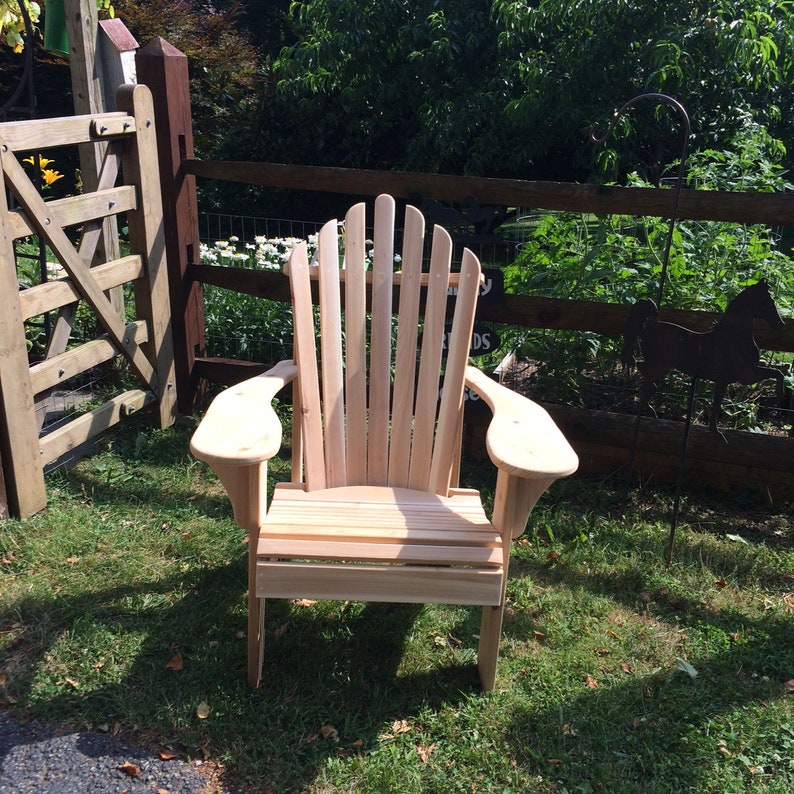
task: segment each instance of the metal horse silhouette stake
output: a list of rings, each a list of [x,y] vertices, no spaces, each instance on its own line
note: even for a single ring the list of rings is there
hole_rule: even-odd
[[[746,288],[730,301],[725,313],[710,332],[696,332],[670,322],[659,322],[657,305],[650,299],[642,299],[630,307],[621,357],[624,366],[632,368],[636,365],[642,376],[640,406],[642,410],[653,411],[650,401],[663,379],[672,368],[695,378],[714,381],[710,428],[716,432],[720,414],[722,401],[730,382],[751,385],[772,377],[777,381],[778,395],[783,401],[785,385],[783,371],[760,365],[759,349],[753,338],[753,325],[756,318],[764,320],[775,331],[784,326],[770,293],[769,285],[763,280]],[[640,362],[635,357],[638,345],[642,358]]]
[[[636,364],[643,378],[628,466],[627,487],[630,482],[643,411],[652,411],[650,401],[665,375],[673,368],[691,376],[689,399],[682,444],[678,478],[665,561],[669,567],[672,557],[696,387],[700,378],[715,382],[710,423],[712,430],[717,430],[721,406],[728,384],[735,382],[751,385],[768,378],[777,379],[779,395],[783,398],[785,385],[783,373],[778,370],[760,365],[759,350],[753,338],[753,322],[755,318],[764,319],[775,330],[783,326],[765,280],[748,287],[730,302],[724,315],[710,332],[701,333],[667,322],[658,322],[658,315],[664,289],[673,234],[684,176],[690,130],[689,117],[684,107],[676,100],[664,94],[646,93],[629,100],[616,113],[606,133],[600,137],[595,134],[595,124],[590,132],[590,140],[597,145],[604,144],[622,115],[635,104],[648,99],[668,105],[677,111],[683,128],[682,143],[658,289],[657,300],[643,299],[630,308],[621,362],[630,367]],[[636,363],[635,354],[638,343],[643,360]]]

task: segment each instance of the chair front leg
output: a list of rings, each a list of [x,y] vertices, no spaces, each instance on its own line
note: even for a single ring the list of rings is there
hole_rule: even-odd
[[[498,473],[492,522],[501,535],[503,544],[503,573],[501,597],[499,606],[483,606],[478,649],[478,672],[483,690],[487,692],[492,691],[495,685],[496,674],[503,619],[506,585],[509,568],[509,559],[512,540],[517,537],[524,531],[530,512],[541,495],[552,483],[554,479],[541,479],[535,480],[514,476],[500,469]]]
[[[248,537],[248,576],[247,605],[248,609],[247,632],[247,682],[250,687],[254,688],[258,687],[261,680],[264,657],[264,627],[265,599],[256,596],[256,569],[257,557],[256,550],[259,533],[258,528],[249,530]]]

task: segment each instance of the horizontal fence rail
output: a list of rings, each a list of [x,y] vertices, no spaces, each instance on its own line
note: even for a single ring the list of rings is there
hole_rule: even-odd
[[[498,303],[482,302],[478,309],[478,320],[539,329],[586,331],[615,335],[623,335],[629,307],[624,305],[591,301],[572,300],[520,295],[505,295],[503,301]],[[288,278],[277,270],[258,270],[212,265],[190,265],[188,274],[198,282],[266,299],[286,302],[290,300]],[[760,321],[755,330],[755,337],[762,349],[794,353],[794,320],[788,319],[783,329],[774,331]],[[660,312],[660,319],[679,324],[696,331],[708,331],[722,315],[718,313],[664,308]]]
[[[515,206],[592,213],[599,215],[617,214],[671,217],[675,190],[668,188],[640,188],[448,175],[233,161],[203,161],[187,159],[182,162],[183,173],[199,177],[279,188],[374,196],[385,191],[398,198],[415,201],[427,198],[450,202],[461,202],[473,195],[481,205]],[[680,193],[677,218],[694,220],[710,220],[769,225],[794,225],[794,193],[753,193],[683,189]]]

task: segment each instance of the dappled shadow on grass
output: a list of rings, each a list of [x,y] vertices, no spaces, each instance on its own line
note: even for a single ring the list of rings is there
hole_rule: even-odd
[[[763,712],[775,698],[785,697],[779,687],[740,674],[742,659],[729,656],[697,663],[698,678],[692,681],[685,673],[667,670],[654,675],[627,676],[610,683],[593,671],[600,688],[591,688],[581,679],[577,693],[549,697],[536,706],[516,706],[510,716],[508,734],[516,759],[529,769],[574,791],[677,792],[713,792],[754,790],[752,780],[760,791],[765,783],[777,781],[782,792],[794,783],[786,747],[790,747],[791,725],[780,726],[778,712],[765,718]],[[755,725],[744,735],[735,709],[752,710]],[[766,747],[746,747],[746,736],[764,737]],[[776,743],[776,735],[789,742]],[[761,653],[766,643],[754,649]],[[768,763],[777,754],[777,763]]]
[[[377,745],[386,725],[411,717],[420,709],[454,701],[479,688],[474,667],[452,667],[398,675],[407,637],[413,629],[420,607],[383,604],[298,607],[282,601],[268,601],[267,650],[263,684],[255,691],[245,685],[244,559],[225,566],[193,570],[168,578],[71,596],[21,599],[13,606],[17,619],[32,627],[37,621],[47,629],[37,638],[22,636],[15,647],[5,648],[5,669],[14,671],[6,705],[28,704],[33,717],[84,726],[120,726],[140,742],[173,749],[189,757],[221,759],[232,783],[262,783],[262,790],[299,791],[308,787],[327,758],[352,755]],[[64,642],[73,647],[71,662],[52,663],[52,652],[65,656]],[[120,650],[132,637],[138,640],[127,665]],[[204,703],[210,715],[202,720],[196,711]],[[167,669],[178,655],[181,670]]]
[[[197,466],[185,453],[184,434],[139,441],[123,462],[106,455],[59,477],[59,486],[112,517],[101,525],[111,531],[142,505],[139,532],[168,534],[165,565],[138,568],[137,549],[131,548],[129,577],[108,580],[81,578],[80,562],[62,564],[60,585],[29,590],[0,613],[0,628],[16,625],[17,638],[2,645],[2,666],[9,683],[0,693],[4,706],[19,715],[112,731],[117,724],[122,734],[156,748],[167,747],[186,757],[221,761],[230,784],[248,784],[252,791],[301,791],[307,789],[330,758],[355,756],[379,745],[392,722],[412,719],[420,710],[456,702],[480,690],[473,664],[416,663],[407,647],[413,643],[434,645],[421,623],[422,607],[413,605],[320,603],[304,607],[279,600],[267,601],[264,681],[257,691],[246,687],[246,548],[240,541],[244,533],[232,526],[229,502],[218,485],[198,469],[200,489],[191,490],[191,480],[173,476],[170,466]],[[218,520],[233,533],[219,553],[195,535],[203,523]],[[208,716],[201,718],[199,705],[206,704]],[[173,524],[160,526],[160,514]],[[115,565],[121,552],[113,546]]]
[[[642,571],[624,566],[616,559],[613,571],[605,558],[591,565],[586,554],[587,544],[625,549],[629,539],[610,536],[614,528],[592,538],[581,549],[556,559],[520,559],[512,573],[530,579],[535,590],[568,593],[580,603],[593,602],[596,617],[577,626],[579,650],[569,655],[553,641],[545,647],[545,634],[555,635],[541,608],[505,625],[505,636],[517,642],[539,631],[536,656],[543,663],[545,654],[557,660],[548,662],[564,680],[554,680],[547,694],[543,692],[545,682],[528,663],[517,676],[516,687],[527,691],[527,698],[517,697],[508,732],[519,762],[572,791],[717,792],[775,785],[770,791],[787,791],[794,783],[794,772],[789,763],[794,727],[794,715],[787,706],[784,682],[794,677],[794,624],[781,610],[744,612],[741,602],[715,604],[707,594],[688,594],[674,574],[665,574],[660,552],[664,541],[648,535],[632,535],[633,553],[660,561]],[[748,584],[762,582],[770,596],[791,588],[792,578],[769,564],[742,562],[744,547],[709,542],[705,550],[698,535],[683,531],[679,542],[678,564],[729,575],[738,589],[746,575]],[[655,671],[636,673],[633,650],[623,637],[659,637],[668,644]],[[671,661],[670,654],[684,656],[696,672],[694,677]],[[638,659],[654,659],[652,646],[638,650]],[[746,731],[755,746],[745,746],[744,719],[754,722]],[[714,594],[727,585],[719,579],[712,584]],[[780,712],[792,714],[791,722],[780,724]],[[571,658],[571,669],[563,670],[562,657]],[[599,638],[588,641],[589,632],[599,632]]]

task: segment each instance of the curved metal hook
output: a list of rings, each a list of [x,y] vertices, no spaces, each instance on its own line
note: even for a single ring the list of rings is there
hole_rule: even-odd
[[[595,145],[601,145],[605,144],[622,115],[632,106],[643,100],[650,99],[670,105],[677,111],[683,124],[684,132],[672,208],[663,258],[656,304],[660,307],[666,278],[673,233],[677,216],[680,194],[684,179],[684,171],[691,128],[688,113],[682,104],[675,99],[665,94],[649,92],[639,95],[626,102],[616,113],[605,134],[599,138],[595,133],[597,121],[591,126],[589,134],[590,141]]]
[[[604,144],[611,134],[618,121],[625,112],[631,107],[641,101],[647,99],[653,99],[667,104],[674,108],[680,115],[684,125],[686,135],[684,139],[688,142],[690,131],[690,124],[688,115],[686,110],[681,103],[677,100],[665,94],[651,92],[642,94],[635,97],[626,102],[616,113],[607,131],[603,136],[599,137],[595,136],[595,130],[598,122],[594,122],[590,129],[589,137],[591,142],[597,145]]]

